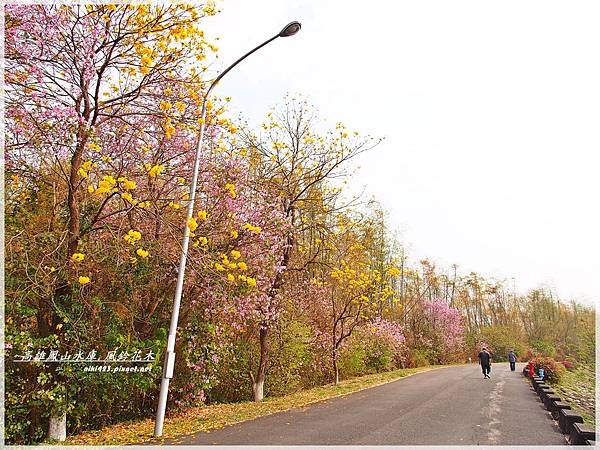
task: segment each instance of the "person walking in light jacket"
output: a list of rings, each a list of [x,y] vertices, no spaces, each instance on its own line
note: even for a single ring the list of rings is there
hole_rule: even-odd
[[[512,349],[511,349],[508,354],[508,360],[510,364],[510,367],[511,371],[515,371],[515,367],[517,358],[516,355]]]

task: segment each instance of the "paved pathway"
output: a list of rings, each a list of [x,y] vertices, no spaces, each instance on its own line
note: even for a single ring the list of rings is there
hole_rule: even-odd
[[[510,372],[508,363],[493,365],[491,379],[484,379],[478,366],[468,365],[438,369],[418,374],[387,384],[309,406],[256,419],[207,433],[203,432],[166,442],[193,445],[405,445],[413,444],[448,445],[565,445],[565,439],[526,379],[521,374],[519,364],[516,372]]]

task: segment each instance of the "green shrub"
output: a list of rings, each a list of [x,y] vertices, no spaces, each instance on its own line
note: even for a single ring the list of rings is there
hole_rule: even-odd
[[[274,333],[270,343],[270,351],[269,356],[270,366],[266,381],[266,396],[281,396],[307,387],[308,381],[304,379],[303,374],[310,366],[314,354],[309,344],[311,332],[310,328],[301,322],[289,321],[283,321]]]
[[[156,404],[157,381],[161,373],[161,365],[158,361],[153,364],[150,372],[134,373],[86,372],[84,367],[95,364],[73,363],[50,364],[41,362],[17,363],[12,361],[17,355],[22,356],[27,350],[57,348],[56,335],[45,338],[35,338],[22,334],[11,334],[10,339],[12,347],[6,356],[5,378],[7,394],[5,398],[6,416],[5,440],[9,444],[31,444],[42,441],[46,435],[49,415],[52,409],[67,411],[67,431],[69,435],[88,429],[97,429],[110,424],[146,417],[152,414]],[[132,343],[128,349],[139,348],[152,348],[156,352],[155,342],[149,341]]]
[[[365,351],[365,367],[368,372],[375,372],[377,373],[394,369],[394,350],[388,342],[382,339],[373,339],[367,343]]]
[[[520,330],[516,330],[512,327],[502,326],[489,326],[482,329],[478,336],[478,343],[484,343],[492,351],[494,362],[502,362],[508,360],[508,352],[512,349],[518,357],[524,355],[526,347],[520,335]]]
[[[244,339],[238,339],[224,342],[220,345],[217,352],[219,358],[215,368],[214,381],[206,393],[207,397],[206,403],[247,401],[253,398],[251,381],[250,377],[251,361],[257,361],[259,354],[258,343]],[[267,376],[267,388],[270,380]]]
[[[534,340],[529,343],[534,352],[535,353],[548,358],[554,358],[556,354],[556,350],[555,346],[551,343],[547,341],[541,340]]]
[[[432,360],[434,359],[434,355],[432,354],[430,349],[414,349],[409,352],[408,361],[407,367],[419,367],[426,366],[432,364]]]
[[[344,378],[349,378],[365,374],[367,372],[366,361],[366,352],[364,348],[357,343],[354,344],[347,347],[341,352],[338,364],[340,371],[340,376]]]

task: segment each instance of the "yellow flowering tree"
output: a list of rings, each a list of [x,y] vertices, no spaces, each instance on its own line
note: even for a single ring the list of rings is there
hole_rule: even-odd
[[[320,268],[312,282],[324,287],[327,293],[316,306],[322,310],[321,314],[315,313],[315,317],[327,317],[320,320],[319,328],[324,328],[330,340],[329,345],[331,356],[333,374],[335,383],[339,382],[339,367],[338,363],[340,351],[346,339],[353,335],[356,329],[376,318],[380,318],[383,306],[396,300],[396,291],[393,286],[393,281],[399,270],[388,261],[382,266],[378,264],[379,248],[375,245],[382,225],[376,214],[368,215],[347,212],[338,214],[326,242],[326,260],[321,260]]]
[[[127,253],[127,261],[152,259],[153,250],[139,246],[130,251],[120,236],[143,215],[164,226],[161,211],[185,189],[175,180],[186,173],[173,174],[173,169],[187,159],[199,124],[197,114],[204,87],[204,59],[217,48],[205,39],[201,26],[203,17],[217,13],[213,6],[176,3],[172,4],[113,4],[11,5],[6,8],[6,106],[7,110],[6,171],[17,183],[9,188],[11,220],[7,223],[8,253],[7,273],[15,283],[7,290],[8,310],[16,299],[35,311],[33,322],[14,323],[15,327],[34,327],[33,335],[43,339],[57,336],[64,346],[69,340],[83,339],[72,326],[64,326],[65,315],[79,307],[95,316],[94,295],[103,289],[108,264],[122,252]],[[52,394],[51,414],[64,415],[65,385]],[[113,241],[122,246],[112,255],[106,254]],[[143,235],[146,242],[154,240],[156,233]],[[210,118],[218,117],[218,108],[212,108]],[[152,301],[147,306],[148,311],[157,307]],[[24,251],[29,255],[26,261],[20,258]],[[52,373],[55,380],[60,380],[60,373]]]
[[[259,313],[263,318],[258,331],[260,348],[259,364],[253,377],[254,396],[256,401],[262,401],[268,355],[268,335],[271,324],[267,318],[266,311],[280,308],[285,281],[299,237],[304,227],[302,223],[303,212],[312,208],[322,209],[338,193],[333,189],[329,189],[327,181],[346,175],[348,169],[347,164],[351,159],[376,145],[378,141],[369,137],[360,137],[358,133],[350,132],[341,124],[337,124],[334,129],[322,135],[315,131],[318,121],[307,102],[291,98],[280,108],[269,113],[259,135],[241,127],[239,134],[241,139],[239,152],[248,159],[250,172],[254,179],[259,180],[261,189],[270,192],[272,197],[278,198],[278,208],[288,225],[285,236],[285,244],[278,256],[280,268],[269,281],[268,300],[260,306]]]

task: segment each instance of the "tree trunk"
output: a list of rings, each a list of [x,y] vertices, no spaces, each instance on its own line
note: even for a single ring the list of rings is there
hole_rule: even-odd
[[[49,419],[48,436],[49,439],[53,439],[59,441],[66,441],[66,412],[52,412]]]
[[[254,402],[261,402],[264,398],[264,384],[266,375],[266,371],[268,351],[268,343],[267,339],[268,333],[268,329],[266,324],[262,324],[259,332],[260,352],[260,357],[258,371],[256,377],[253,377],[253,384]]]
[[[75,150],[71,158],[71,164],[69,177],[68,190],[67,205],[69,213],[68,218],[68,243],[67,258],[77,251],[80,229],[79,204],[79,200],[77,196],[77,191],[79,188],[80,177],[78,172],[81,167],[82,163],[84,149],[87,142],[88,136],[83,125],[80,125],[77,135],[77,142]]]
[[[334,381],[335,385],[339,384],[339,368],[337,360],[338,358],[338,353],[336,348],[334,348],[332,356],[333,357],[333,361]]]
[[[266,376],[266,372],[268,353],[268,322],[261,322],[259,335],[260,351],[260,358],[257,376],[252,378],[254,397],[254,402],[259,402],[263,400],[264,396],[264,384]],[[294,240],[292,235],[288,235],[287,240],[287,245],[283,252],[281,264],[285,269],[278,271],[272,284],[269,290],[269,301],[272,302],[275,298],[279,290],[283,283],[284,274],[287,268]],[[290,210],[287,214],[290,216]]]
[[[77,195],[80,177],[78,171],[82,164],[82,157],[88,136],[84,125],[80,125],[77,135],[77,144],[71,159],[71,165],[69,178],[67,203],[68,211],[68,236],[66,260],[68,265],[72,254],[78,251],[80,229],[79,202]],[[71,283],[76,273],[71,269],[67,280],[59,281],[55,289],[53,302],[47,302],[43,303],[37,313],[38,334],[42,337],[57,333],[56,327],[61,320],[53,306],[54,304],[62,306],[68,304],[71,300],[72,293],[71,288]],[[66,412],[58,410],[50,412],[48,431],[48,437],[63,442],[66,438]],[[64,384],[65,380],[56,370],[56,366],[49,369],[53,377],[57,383]]]
[[[263,400],[264,398],[264,376],[259,376],[253,383],[253,390],[254,400],[255,402],[259,402]]]

